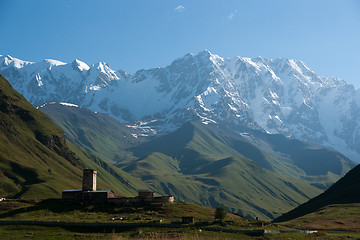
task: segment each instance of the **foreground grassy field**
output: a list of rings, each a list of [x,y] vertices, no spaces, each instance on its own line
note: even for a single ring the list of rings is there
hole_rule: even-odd
[[[26,226],[0,226],[0,239],[35,239],[44,240],[53,239],[57,240],[70,239],[92,239],[96,240],[101,239],[117,240],[136,239],[153,240],[157,239],[164,240],[168,240],[172,239],[177,240],[233,240],[238,239],[251,240],[256,239],[263,240],[299,239],[330,239],[334,240],[339,239],[360,239],[356,236],[346,235],[338,235],[330,233],[313,233],[311,234],[295,233],[267,234],[262,236],[254,236],[238,233],[214,232],[201,230],[194,228],[181,229],[159,228],[143,228],[131,229],[121,232],[111,233],[113,232],[80,232],[69,229],[58,227]]]
[[[268,222],[252,220],[228,213],[224,223],[214,221],[214,209],[199,206],[195,204],[180,202],[165,204],[152,204],[144,206],[121,206],[101,204],[93,205],[76,205],[64,204],[58,199],[50,199],[46,200],[7,200],[0,203],[0,221],[39,221],[59,223],[59,226],[11,225],[0,225],[0,239],[117,239],[121,240],[126,239],[209,239],[213,240],[236,239],[359,239],[360,235],[358,222],[350,225],[346,222],[344,226],[350,226],[348,229],[344,227],[340,232],[330,228],[325,231],[310,234],[289,232],[259,234],[258,230],[269,230],[292,231],[299,227],[303,228],[308,227],[298,222],[289,222],[279,225]],[[178,224],[182,217],[194,216],[195,224]],[[340,213],[353,218],[360,215],[354,210],[349,209]],[[86,224],[117,224],[121,227],[87,226]],[[65,222],[75,224],[84,223],[86,226],[65,226],[60,224]],[[130,226],[125,224],[154,224],[156,225]],[[179,227],[175,228],[165,224],[177,223]],[[255,232],[238,232],[245,230],[255,230]],[[337,213],[333,217],[340,217]],[[353,207],[359,208],[359,204]]]
[[[0,220],[35,221],[50,221],[73,222],[120,222],[124,223],[145,222],[154,222],[171,223],[172,221],[181,220],[181,217],[191,216],[195,218],[195,221],[214,221],[214,209],[199,206],[195,204],[180,202],[165,204],[153,204],[141,206],[121,206],[106,204],[83,205],[67,204],[63,204],[60,199],[50,199],[48,200],[9,200],[0,202]],[[226,220],[247,224],[251,221],[229,213]]]
[[[293,220],[281,223],[283,225],[284,225],[306,229],[332,230],[347,231],[353,231],[359,233],[356,237],[360,237],[360,203],[352,203],[350,204],[340,204],[330,205],[320,209],[320,210],[310,214],[297,218]]]
[[[177,240],[229,240],[242,239],[246,240],[259,239],[336,239],[346,239],[342,237],[328,236],[322,233],[306,234],[296,234],[292,233],[276,234],[268,234],[264,236],[252,236],[244,234],[206,231],[199,231],[199,229],[175,229],[161,228],[163,229],[155,228],[140,228],[117,233],[74,232],[74,231],[58,227],[25,226],[0,226],[0,239],[38,239],[43,240],[54,239],[58,240],[67,239],[100,239],[119,240],[136,239],[153,240],[157,239],[164,240],[172,239]]]

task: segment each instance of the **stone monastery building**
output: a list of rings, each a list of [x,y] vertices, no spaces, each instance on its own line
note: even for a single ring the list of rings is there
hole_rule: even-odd
[[[173,202],[175,197],[171,196],[165,196],[155,197],[155,192],[148,190],[138,190],[138,197],[117,197],[112,190],[96,190],[96,179],[97,171],[90,169],[84,169],[83,172],[83,177],[82,190],[62,190],[62,199],[64,202],[83,203],[104,203],[125,204],[148,203],[155,202],[160,203]]]

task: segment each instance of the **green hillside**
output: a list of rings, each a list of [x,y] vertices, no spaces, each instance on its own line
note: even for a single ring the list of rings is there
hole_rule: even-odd
[[[64,128],[67,138],[72,142],[83,146],[98,156],[105,156],[109,163],[116,163],[117,167],[146,183],[158,194],[174,195],[176,199],[192,202],[212,207],[223,205],[231,211],[245,216],[272,219],[313,197],[320,193],[322,188],[338,179],[339,175],[330,172],[323,175],[310,176],[301,168],[295,164],[288,154],[280,153],[274,150],[274,140],[258,136],[255,141],[223,129],[214,128],[195,122],[190,122],[174,132],[157,138],[141,139],[135,138],[133,129],[107,116],[79,108],[64,106],[60,104],[49,104],[40,109],[50,115],[58,124]],[[314,179],[321,180],[322,184],[315,186],[311,184]],[[102,147],[103,142],[111,142],[107,148]],[[303,151],[307,151],[310,145],[303,144]]]
[[[80,147],[70,142],[67,143],[69,147],[79,158],[81,162],[86,168],[93,169],[97,169],[97,177],[100,182],[99,189],[111,189],[119,196],[136,196],[139,189],[145,189],[149,188],[149,185],[142,181],[134,177],[122,170],[112,165],[101,160],[101,159],[86,151]],[[77,188],[81,188],[81,182],[80,182]]]
[[[80,108],[64,106],[60,104],[47,104],[42,110],[52,118],[57,124],[63,128],[69,141],[78,144],[96,155],[142,181],[159,194],[169,194],[174,195],[176,199],[192,202],[212,207],[222,205],[226,206],[229,210],[245,216],[272,219],[315,196],[319,194],[354,166],[354,163],[341,154],[317,145],[289,139],[280,135],[270,135],[259,132],[240,133],[223,127],[206,125],[196,122],[188,122],[179,129],[171,133],[159,137],[137,138],[139,133],[116,120],[108,116]]]
[[[226,138],[226,143],[239,153],[244,156],[251,159],[264,168],[292,178],[305,180],[320,188],[325,190],[344,175],[351,169],[355,167],[355,163],[340,153],[322,146],[310,143],[288,138],[282,135],[276,134],[268,134],[257,131],[249,131],[249,133],[239,133],[235,131],[224,128],[218,128],[208,127],[211,131],[221,135],[222,139]]]
[[[290,209],[322,191],[304,181],[291,179],[261,168],[254,162],[246,158],[235,157],[217,160],[198,170],[199,174],[187,174],[181,173],[178,162],[174,159],[160,153],[154,153],[145,158],[135,162],[124,168],[124,170],[150,184],[153,189],[160,193],[173,195],[177,198],[185,201],[198,203],[205,206],[215,207],[221,205],[225,206],[231,211],[241,215],[253,218],[257,216],[263,219],[270,219],[275,217],[286,209]]]
[[[178,202],[163,204],[154,204],[139,206],[121,206],[109,204],[79,205],[61,204],[60,200],[52,199],[40,201],[26,201],[22,200],[14,201],[5,201],[0,204],[0,218],[4,221],[43,221],[52,223],[51,226],[0,225],[0,239],[8,239],[10,231],[12,233],[11,237],[15,239],[124,239],[190,239],[207,239],[211,240],[220,239],[264,239],[263,229],[282,230],[288,230],[289,228],[277,226],[269,222],[262,222],[244,218],[227,212],[224,222],[214,221],[215,209],[208,208],[194,204],[182,202]],[[194,224],[181,224],[182,217],[194,217]],[[306,234],[300,234],[300,237],[306,237]],[[106,227],[110,224],[117,226]],[[63,226],[64,222],[69,226]],[[266,239],[270,239],[267,233]],[[297,237],[293,233],[292,237]],[[298,237],[295,239],[304,239]]]
[[[133,153],[132,154],[140,159],[145,157],[154,152],[159,152],[178,160],[182,173],[191,174],[198,174],[200,170],[213,161],[233,157],[244,157],[252,160],[259,166],[268,170],[294,179],[303,180],[321,189],[325,189],[336,181],[344,174],[356,165],[344,156],[332,150],[320,146],[302,142],[297,140],[291,140],[280,135],[270,135],[257,132],[253,132],[250,134],[239,134],[225,128],[213,127],[195,122],[190,122],[174,132],[164,136],[141,144],[128,150]],[[127,162],[118,164],[122,167],[127,166]]]
[[[279,215],[283,212],[320,193],[320,189],[303,180],[290,178],[263,168],[254,161],[241,155],[232,148],[228,139],[209,130],[201,124],[195,123],[188,123],[180,129],[168,135],[140,145],[130,150],[140,159],[118,165],[122,169],[150,184],[154,190],[161,193],[174,195],[178,199],[197,203],[207,206],[215,207],[221,205],[226,206],[230,211],[253,218],[257,216],[264,219],[271,219]]]
[[[180,129],[174,132],[158,138],[150,137],[142,137],[138,129],[130,128],[124,124],[106,115],[92,112],[82,108],[64,106],[58,103],[51,103],[39,109],[51,117],[64,131],[67,139],[99,157],[109,163],[124,166],[131,161],[143,158],[154,152],[159,152],[177,159],[181,162],[182,171],[194,171],[192,164],[200,165],[212,160],[235,156],[243,156],[254,161],[261,167],[288,177],[304,180],[324,190],[355,166],[354,163],[339,153],[321,146],[289,139],[281,135],[271,135],[253,131],[249,131],[250,134],[238,132],[225,127],[205,125],[194,122],[185,125]],[[191,130],[193,124],[196,130]]]
[[[299,206],[291,211],[279,217],[274,221],[281,222],[286,221],[303,216],[307,214],[313,213],[327,206],[335,204],[341,204],[360,203],[360,185],[359,181],[360,175],[360,164],[350,171],[342,178],[326,191],[320,195]]]
[[[146,187],[146,185],[135,179],[119,169],[110,166],[99,159],[73,145],[69,148],[66,142],[63,131],[52,122],[47,116],[27,102],[25,98],[13,89],[6,79],[0,76],[0,177],[0,196],[10,198],[37,198],[60,197],[63,189],[81,189],[82,173],[81,169],[89,167],[99,170],[99,189],[112,189],[119,194],[135,194],[137,187]]]
[[[82,108],[64,106],[59,103],[51,103],[41,107],[39,109],[50,117],[56,124],[62,128],[67,138],[76,145],[80,146],[90,153],[94,153],[103,160],[110,163],[114,163],[122,160],[127,157],[131,158],[124,149],[134,146],[143,139],[139,138],[135,138],[132,134],[136,134],[137,131],[128,127],[117,120],[107,115],[99,113],[95,113],[89,110]]]
[[[299,217],[280,223],[280,225],[288,226],[305,229],[322,230],[327,230],[338,231],[344,233],[348,232],[357,233],[353,235],[359,240],[360,234],[360,203],[350,203],[348,204],[335,204],[329,205],[322,207],[315,211]]]

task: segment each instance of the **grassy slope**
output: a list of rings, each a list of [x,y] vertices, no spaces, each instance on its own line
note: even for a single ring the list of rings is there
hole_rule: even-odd
[[[155,239],[279,239],[346,239],[350,236],[359,237],[359,228],[358,221],[351,222],[347,217],[355,217],[359,214],[357,206],[357,212],[351,212],[354,206],[350,205],[341,211],[342,217],[338,217],[340,209],[332,207],[322,210],[330,215],[337,216],[337,220],[323,219],[319,215],[313,218],[314,222],[311,226],[312,230],[318,223],[328,224],[328,231],[313,234],[295,233],[267,234],[263,236],[249,235],[238,233],[232,233],[207,231],[206,228],[221,228],[231,230],[250,230],[259,229],[282,230],[295,230],[286,226],[278,225],[267,222],[261,222],[244,218],[231,214],[227,214],[225,221],[228,221],[226,225],[213,222],[215,210],[190,203],[178,202],[171,204],[156,204],[140,206],[94,205],[75,205],[63,204],[57,200],[50,199],[39,201],[35,200],[29,201],[8,201],[0,202],[0,216],[1,220],[20,221],[29,221],[97,223],[157,223],[161,222],[166,224],[181,220],[181,217],[188,216],[194,217],[195,225],[184,225],[185,228],[149,227],[116,229],[116,234],[113,229],[81,227],[72,228],[31,226],[10,226],[0,226],[0,239],[8,239],[10,231],[14,239],[27,239],[31,238],[42,239]],[[301,228],[306,228],[310,224],[305,223]],[[342,230],[335,233],[334,230]]]
[[[27,102],[23,96],[16,92],[4,78],[0,76],[0,152],[0,167],[1,181],[0,194],[3,196],[10,196],[30,198],[38,196],[47,196],[52,197],[59,196],[61,189],[75,187],[77,182],[81,180],[81,175],[80,164],[72,154],[65,144],[65,139],[61,130],[44,114],[34,109],[32,105]],[[66,159],[58,155],[64,155]]]
[[[99,189],[113,189],[120,194],[136,194],[135,188],[139,187],[143,188],[145,185],[118,169],[115,169],[76,146],[72,145],[70,150],[65,140],[63,131],[58,127],[44,114],[33,107],[23,96],[16,92],[6,80],[0,76],[0,172],[0,197],[29,198],[61,197],[61,191],[65,189],[77,189],[81,188],[82,175],[82,168],[91,167],[99,171]]]
[[[308,143],[293,139],[290,139],[281,135],[273,134],[267,134],[262,132],[254,131],[249,134],[244,133],[239,135],[234,131],[223,128],[221,130],[227,138],[230,146],[244,156],[253,160],[262,167],[289,177],[299,179],[305,180],[325,190],[327,188],[339,179],[355,166],[353,162],[340,153],[315,144]]]
[[[112,189],[116,195],[121,196],[136,196],[138,189],[145,189],[149,187],[147,184],[132,176],[122,170],[111,165],[103,161],[97,157],[91,154],[80,147],[68,141],[69,148],[81,159],[81,161],[86,168],[97,169],[98,189]],[[81,189],[81,184],[77,187]]]
[[[325,175],[330,172],[339,176],[343,176],[351,169],[356,166],[353,162],[340,153],[330,149],[325,148],[319,145],[312,144],[293,139],[289,139],[281,135],[271,135],[259,134],[270,143],[274,151],[279,152],[289,157],[297,167],[303,170],[307,176],[314,176]]]
[[[0,203],[0,218],[3,220],[18,220],[51,221],[78,222],[109,222],[109,218],[116,218],[121,217],[125,219],[117,222],[151,222],[157,220],[163,219],[162,223],[170,223],[175,220],[181,220],[181,217],[191,216],[194,217],[196,222],[200,220],[214,221],[214,215],[215,209],[205,207],[190,203],[180,202],[161,204],[155,204],[139,206],[125,206],[97,204],[93,205],[84,205],[64,204],[60,201],[55,199],[47,199],[49,200],[15,201],[5,201]],[[248,223],[254,221],[232,214],[228,213],[226,220],[232,220],[243,223]]]
[[[179,152],[191,142],[193,151],[186,153],[186,157],[193,159],[192,154],[202,153],[202,158],[198,160],[205,163],[209,160],[241,155],[253,160],[262,167],[289,177],[306,180],[315,184],[324,190],[356,165],[344,156],[338,153],[320,146],[289,139],[279,135],[270,135],[259,132],[254,132],[250,135],[240,134],[233,130],[219,127],[212,127],[194,123],[196,128],[194,133],[189,133],[187,125],[181,128],[184,133],[177,132],[168,134],[159,139],[143,138],[134,138],[133,135],[139,132],[106,115],[95,113],[85,109],[73,107],[67,107],[56,103],[47,105],[39,109],[51,117],[65,132],[66,137],[71,141],[110,163],[118,163],[123,164],[129,161],[144,157],[154,152],[161,152],[169,156],[179,157]],[[183,170],[187,162],[192,167],[193,162],[182,158]],[[150,139],[150,143],[141,144],[141,148],[135,148],[141,143]],[[200,141],[191,141],[196,139]]]
[[[184,174],[178,171],[173,171],[172,168],[177,169],[178,162],[160,153],[154,153],[148,157],[128,166],[125,170],[138,177],[152,186],[157,192],[174,195],[178,199],[198,203],[205,206],[215,207],[221,205],[226,206],[230,211],[239,213],[244,216],[254,217],[257,216],[263,219],[273,218],[285,211],[292,208],[297,205],[320,192],[320,190],[303,181],[287,178],[262,168],[249,159],[237,157],[218,160],[207,166],[208,169],[203,169],[203,173],[195,174]],[[167,170],[165,166],[170,162]]]
[[[68,107],[62,105],[58,103],[51,103],[40,108],[40,110],[52,118],[53,121],[64,130],[66,137],[75,144],[80,146],[89,152],[94,153],[104,161],[111,163],[122,160],[128,154],[122,149],[134,146],[138,142],[142,140],[131,135],[137,131],[129,128],[124,124],[121,123],[110,116],[98,113],[96,114],[84,108]]]
[[[306,229],[320,229],[348,231],[353,231],[360,232],[360,203],[351,203],[349,204],[339,204],[329,205],[321,208],[316,211],[300,217],[281,223],[283,225],[291,226]]]
[[[123,164],[123,170],[147,182],[158,192],[173,195],[178,199],[189,201],[212,207],[223,205],[232,211],[245,216],[253,217],[258,216],[265,219],[273,218],[283,212],[320,193],[319,189],[304,181],[292,179],[262,168],[255,162],[243,156],[224,143],[230,141],[208,130],[198,123],[188,123],[176,132],[134,148],[133,151],[135,156],[146,156],[130,163]]]
[[[156,204],[141,206],[136,206],[128,207],[112,205],[65,205],[53,200],[47,200],[45,201],[6,201],[0,203],[0,218],[3,220],[19,220],[63,222],[118,223],[159,223],[159,219],[163,223],[168,224],[174,221],[181,221],[181,217],[190,216],[194,217],[196,225],[188,228],[148,228],[143,227],[134,229],[127,227],[121,231],[115,234],[109,233],[106,234],[104,228],[99,229],[93,228],[58,229],[55,227],[42,228],[37,226],[18,226],[12,236],[17,239],[28,239],[30,233],[32,238],[41,239],[80,239],[220,239],[253,239],[238,233],[227,233],[206,231],[200,232],[198,228],[202,226],[240,230],[254,229],[259,228],[258,222],[240,217],[232,214],[227,214],[225,221],[232,221],[231,225],[224,226],[213,222],[215,210],[190,203],[178,202],[166,204]],[[9,233],[15,229],[11,226],[0,226],[0,238],[7,239]],[[268,223],[263,228],[280,229],[269,223]],[[121,220],[108,220],[113,218],[124,218]],[[207,223],[199,223],[200,220],[209,222]]]
[[[351,170],[342,178],[326,191],[320,195],[299,206],[293,210],[283,215],[276,219],[277,222],[289,221],[289,220],[303,216],[307,214],[315,212],[324,207],[334,204],[360,203],[360,185],[359,181],[360,175],[360,165]]]
[[[321,147],[278,136],[263,135],[259,133],[242,136],[226,129],[213,128],[196,122],[188,123],[178,130],[167,135],[140,144],[131,134],[131,130],[107,116],[96,114],[80,108],[66,107],[59,104],[51,104],[42,109],[54,119],[59,125],[63,127],[69,140],[75,142],[80,141],[81,145],[92,151],[99,156],[106,156],[109,162],[118,162],[117,166],[150,185],[152,189],[161,194],[172,194],[178,199],[194,202],[213,207],[224,205],[230,209],[241,214],[254,217],[273,218],[314,196],[318,194],[329,185],[339,179],[341,175],[354,165],[343,156]],[[317,152],[316,159],[310,158],[313,164],[319,163],[326,171],[319,169],[310,172],[307,164],[302,164],[308,157]],[[99,139],[105,139],[103,142],[110,143],[108,148],[102,147],[102,143]],[[336,163],[324,168],[326,161]],[[299,155],[307,156],[301,159]]]

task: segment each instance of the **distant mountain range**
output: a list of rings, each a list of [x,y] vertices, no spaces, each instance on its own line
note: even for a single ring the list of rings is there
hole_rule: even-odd
[[[196,55],[188,54],[165,67],[138,71],[134,74],[128,74],[123,71],[113,71],[108,64],[102,62],[90,66],[78,60],[68,63],[52,60],[45,60],[35,63],[24,61],[8,56],[0,56],[0,73],[8,79],[14,88],[26,97],[35,107],[50,102],[69,102],[97,112],[105,113],[142,130],[143,135],[153,135],[158,132],[171,132],[191,120],[199,120],[206,124],[231,127],[239,133],[252,129],[274,134],[282,134],[289,137],[328,146],[341,152],[354,161],[360,162],[360,92],[344,81],[335,77],[320,77],[300,61],[282,58],[274,59],[236,57],[225,59],[206,50]]]

